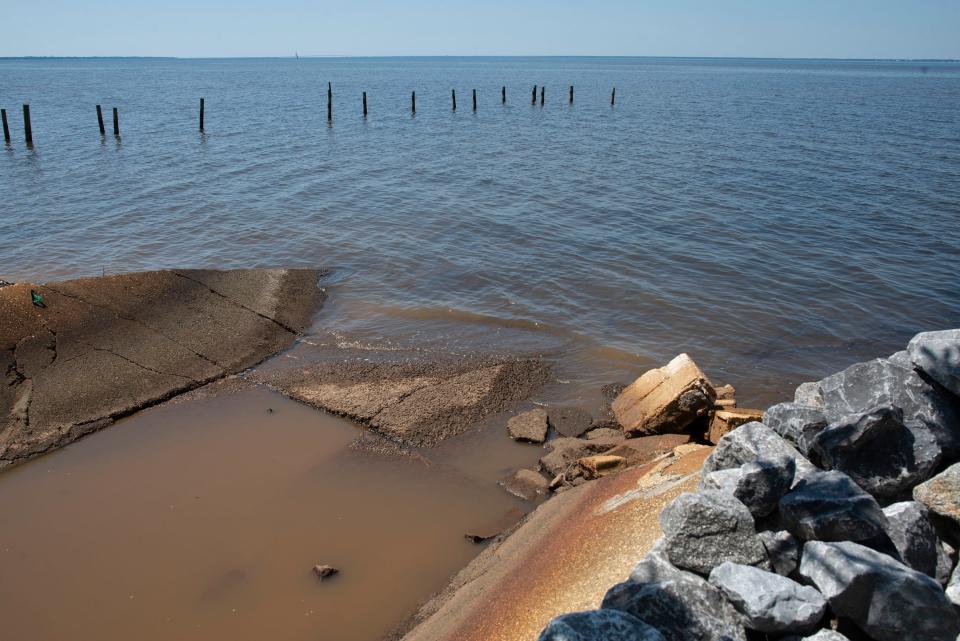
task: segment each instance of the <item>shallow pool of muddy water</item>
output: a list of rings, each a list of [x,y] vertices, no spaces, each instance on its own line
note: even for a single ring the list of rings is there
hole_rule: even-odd
[[[385,457],[349,448],[361,429],[260,388],[166,405],[148,410],[51,454],[0,474],[0,614],[5,638],[37,641],[71,639],[125,640],[218,639],[372,641],[383,638],[480,551],[463,533],[500,527],[532,508],[504,492],[495,481],[516,467],[533,464],[541,450],[512,443],[496,425],[464,435],[417,460]],[[311,571],[318,562],[338,567],[340,574],[321,583]]]

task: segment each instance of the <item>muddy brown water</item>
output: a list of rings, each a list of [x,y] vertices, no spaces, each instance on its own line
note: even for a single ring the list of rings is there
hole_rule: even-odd
[[[243,639],[369,641],[383,638],[482,549],[464,538],[464,532],[498,528],[532,508],[498,488],[496,480],[512,469],[535,462],[540,448],[511,443],[494,418],[484,427],[424,453],[427,462],[378,456],[348,448],[361,429],[260,388],[152,408],[58,451],[0,474],[0,614],[5,638],[37,641],[66,639],[141,640]],[[310,570],[317,563],[332,564],[342,573],[321,583]]]

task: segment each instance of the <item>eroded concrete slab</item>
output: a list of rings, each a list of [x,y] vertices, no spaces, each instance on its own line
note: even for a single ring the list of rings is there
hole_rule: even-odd
[[[14,284],[0,290],[0,469],[66,444],[123,416],[224,376],[246,369],[292,344],[324,298],[317,286],[318,270],[253,269],[226,271],[198,270],[145,272],[42,284]],[[32,291],[43,297],[40,305],[33,304]]]

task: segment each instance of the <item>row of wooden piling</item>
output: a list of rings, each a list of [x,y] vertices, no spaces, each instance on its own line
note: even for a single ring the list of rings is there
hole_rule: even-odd
[[[23,104],[24,135],[27,144],[32,146],[33,140],[29,104]],[[332,83],[328,83],[327,92],[327,122],[333,122],[333,98]],[[7,143],[11,142],[11,137],[6,109],[0,109],[4,139]],[[101,105],[97,104],[96,111],[100,135],[107,135]],[[112,115],[113,135],[120,136],[118,107],[112,107]],[[205,99],[200,97],[199,114],[199,131],[204,132],[205,106]],[[368,115],[367,93],[365,90],[362,94],[362,111],[365,119]],[[414,90],[411,94],[411,112],[416,115],[416,93]],[[477,112],[477,90],[472,89],[472,110]],[[536,105],[538,85],[534,85],[531,94],[531,105]],[[572,105],[574,101],[574,85],[569,85],[568,102]],[[451,90],[452,110],[457,110],[456,90]],[[539,98],[541,107],[545,102],[545,87],[540,86]],[[506,86],[501,87],[501,102],[505,105],[507,99]],[[616,95],[615,86],[611,93],[610,106],[615,105]]]

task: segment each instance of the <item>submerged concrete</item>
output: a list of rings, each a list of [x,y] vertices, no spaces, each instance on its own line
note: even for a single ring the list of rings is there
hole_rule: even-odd
[[[251,269],[230,271],[194,270],[145,272],[42,284],[21,283],[0,288],[0,452],[0,470],[62,446],[125,415],[224,376],[244,370],[292,344],[324,298],[317,286],[318,270]],[[42,298],[35,304],[31,291]]]

